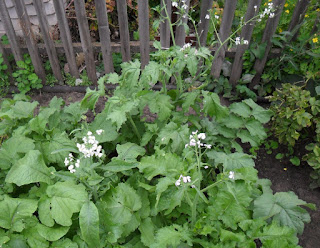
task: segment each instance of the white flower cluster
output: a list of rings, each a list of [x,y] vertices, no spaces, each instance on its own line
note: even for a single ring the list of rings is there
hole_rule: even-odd
[[[185,145],[185,148],[189,146],[193,146],[191,147],[198,146],[199,148],[201,147],[205,147],[209,149],[211,149],[212,145],[208,144],[205,144],[200,141],[203,140],[206,138],[206,134],[204,133],[199,133],[198,135],[198,130],[194,132],[193,131],[191,136],[190,134],[189,140],[190,139],[189,143]]]
[[[264,12],[260,14],[258,21],[258,22],[262,22],[260,21],[267,15],[270,17],[268,18],[273,18],[275,16],[274,12],[273,3],[271,2],[272,3],[268,3],[268,7],[264,9]]]
[[[175,182],[175,184],[177,187],[181,185],[181,180],[182,178],[182,182],[185,183],[190,183],[191,181],[191,177],[190,176],[186,176],[180,175],[179,179]]]
[[[86,136],[82,139],[84,143],[82,144],[77,143],[77,147],[79,151],[83,154],[85,158],[94,157],[92,156],[102,157],[103,153],[102,151],[102,147],[92,134],[93,133],[89,131]],[[69,153],[68,157],[65,158],[64,162],[65,166],[68,166],[68,170],[72,173],[76,172],[75,168],[79,168],[80,166],[80,159],[77,159],[75,163],[73,164],[74,160],[75,160],[72,153]],[[100,130],[96,130],[97,135],[100,135],[105,131],[101,129]]]
[[[73,161],[74,163],[74,158],[72,153],[69,153],[68,157],[66,158],[65,158],[64,162],[65,166],[68,166],[68,170],[72,173],[74,173],[76,171],[75,167],[78,168],[80,167],[80,161],[78,158],[75,163],[76,164],[72,164]]]
[[[190,48],[192,44],[190,43],[186,43],[180,50],[180,51],[184,51],[185,49]]]
[[[102,157],[103,153],[102,152],[102,148],[98,141],[96,139],[94,135],[91,134],[93,133],[89,131],[86,136],[82,139],[84,143],[82,144],[77,143],[77,147],[80,152],[83,153],[84,157],[87,158],[95,156],[100,157],[98,158]],[[99,136],[104,131],[102,130],[97,130],[96,132]]]
[[[235,44],[236,45],[240,45],[241,43],[245,45],[248,45],[249,43],[249,41],[247,40],[241,39],[240,37],[236,37]]]

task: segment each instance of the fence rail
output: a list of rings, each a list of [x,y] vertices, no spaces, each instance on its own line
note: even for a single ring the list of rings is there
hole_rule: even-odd
[[[114,66],[112,60],[112,52],[121,52],[123,61],[130,61],[132,53],[140,52],[142,68],[150,62],[150,52],[153,51],[149,37],[149,5],[147,0],[138,0],[139,41],[130,41],[127,7],[126,0],[117,0],[117,6],[120,36],[120,43],[111,42],[108,19],[105,0],[95,0],[99,34],[101,42],[92,44],[85,9],[84,0],[78,0],[74,1],[81,43],[72,43],[71,35],[64,6],[61,0],[53,0],[62,44],[55,43],[49,34],[48,25],[41,0],[32,0],[38,16],[40,29],[44,44],[37,43],[32,30],[28,16],[26,12],[24,0],[14,0],[15,6],[22,28],[26,45],[20,44],[16,36],[12,22],[9,16],[5,0],[0,0],[0,18],[3,22],[10,45],[0,45],[0,53],[13,54],[16,62],[22,59],[22,54],[28,52],[30,56],[36,72],[40,79],[45,83],[45,75],[43,63],[40,54],[47,54],[56,80],[62,81],[62,69],[59,65],[58,54],[65,54],[70,73],[75,77],[79,78],[79,70],[76,63],[76,52],[84,52],[87,73],[89,78],[93,83],[97,82],[94,53],[101,52],[102,54],[105,73],[114,72]],[[258,83],[268,58],[276,56],[282,51],[272,49],[272,38],[278,26],[285,0],[272,0],[273,4],[276,8],[274,18],[269,18],[266,24],[262,40],[267,46],[263,58],[255,61],[254,67],[256,74],[251,83],[251,87]],[[214,48],[212,52],[218,51],[212,64],[211,73],[216,79],[220,76],[222,64],[226,57],[234,57],[230,82],[234,87],[241,77],[243,62],[243,54],[248,48],[250,44],[243,44],[232,50],[227,50],[227,41],[220,49]],[[222,43],[229,37],[232,23],[236,9],[237,0],[225,0],[224,10],[219,31],[219,36]],[[213,0],[201,0],[200,12],[199,31],[200,35],[200,46],[205,46],[209,27],[208,14],[213,5]],[[298,0],[289,27],[289,31],[295,30],[296,26],[300,24],[311,0]],[[163,48],[169,48],[171,34],[168,20],[160,23],[160,43]],[[261,4],[261,0],[249,0],[246,13],[244,17],[245,23],[255,15]],[[183,24],[175,28],[175,38],[177,45],[183,46],[186,35]],[[250,42],[255,25],[255,21],[242,27],[241,36]],[[174,11],[171,0],[160,0],[162,5],[167,7],[162,9],[162,14],[171,16]],[[184,4],[189,8],[190,0],[185,0]],[[186,23],[187,19],[182,17],[182,21]],[[294,37],[296,38],[298,31]]]

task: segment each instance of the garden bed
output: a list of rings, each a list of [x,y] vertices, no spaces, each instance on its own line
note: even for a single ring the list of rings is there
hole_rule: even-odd
[[[296,193],[299,198],[309,203],[314,203],[319,208],[320,204],[320,187],[312,191],[309,186],[311,182],[310,173],[313,169],[305,163],[307,162],[302,162],[300,166],[296,167],[292,165],[288,158],[284,158],[281,160],[276,159],[275,157],[277,153],[287,153],[287,147],[279,145],[279,149],[273,150],[272,154],[268,154],[266,149],[262,147],[257,152],[257,157],[255,160],[255,168],[258,170],[260,178],[269,178],[272,182],[272,188],[274,192],[283,192],[292,191]],[[319,227],[320,219],[320,212],[319,210],[313,211],[309,211],[311,218],[311,223],[306,224],[304,232],[299,238],[299,244],[304,248],[314,248],[319,246],[320,242],[320,225]],[[51,99],[55,96],[63,98],[67,105],[72,102],[81,101],[85,95],[84,93],[44,93],[32,96],[33,100],[38,101],[40,106],[47,106]],[[305,154],[305,144],[299,143],[294,154],[300,158]],[[106,98],[100,98],[96,106],[96,111],[97,113],[103,110]],[[93,116],[89,112],[88,117],[88,121],[92,120]]]

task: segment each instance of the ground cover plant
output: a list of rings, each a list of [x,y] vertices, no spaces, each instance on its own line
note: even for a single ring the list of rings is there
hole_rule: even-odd
[[[109,74],[99,80],[99,90],[88,90],[82,101],[65,106],[61,99],[54,98],[47,107],[40,108],[38,115],[33,115],[38,102],[29,102],[26,96],[20,95],[2,101],[0,116],[2,120],[0,130],[2,141],[0,153],[1,169],[0,240],[2,247],[203,247],[254,247],[261,242],[264,247],[298,247],[297,233],[303,233],[304,223],[311,221],[309,215],[302,206],[315,207],[301,200],[292,192],[272,193],[269,180],[258,178],[252,157],[242,152],[241,143],[248,143],[256,147],[267,136],[262,125],[270,120],[271,113],[250,100],[234,103],[228,107],[221,105],[217,94],[200,89],[195,89],[189,92],[184,89],[152,91],[152,82],[163,76],[162,71],[168,74],[172,73],[156,62],[150,64],[141,72],[139,61],[122,64],[122,74]],[[84,114],[89,110],[93,110],[98,98],[105,95],[104,83],[118,83],[119,85],[107,102],[103,111],[95,116],[93,122],[87,122]]]

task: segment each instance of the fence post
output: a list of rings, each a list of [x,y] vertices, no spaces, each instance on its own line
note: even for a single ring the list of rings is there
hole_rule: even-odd
[[[164,19],[160,24],[160,39],[161,47],[164,48],[169,48],[170,46],[170,36],[171,38],[169,23],[167,19]],[[167,17],[166,11],[167,11],[170,19],[171,17],[172,8],[172,4],[171,0],[160,0],[161,2],[161,16],[163,17]],[[167,10],[165,11],[164,7]]]
[[[88,21],[86,17],[86,11],[85,9],[84,0],[76,0],[78,1],[74,1],[74,3],[77,19],[81,41],[81,43],[85,57],[86,67],[88,77],[93,83],[97,83],[97,78],[94,57],[89,28]]]
[[[110,36],[110,32],[108,20],[106,4],[105,0],[95,0],[96,12],[98,24],[101,47],[102,55],[104,63],[104,69],[106,74],[113,72],[114,70],[112,55]]]
[[[219,46],[226,41],[226,40],[229,36],[231,29],[232,23],[234,16],[235,11],[237,2],[237,0],[226,0],[225,2],[225,6],[222,20],[219,32],[221,43]],[[225,51],[227,47],[227,44],[224,44],[220,49],[219,51],[216,51],[215,57],[216,57],[212,64],[211,71],[211,76],[212,74],[214,78],[219,78],[225,56]]]
[[[68,26],[68,22],[66,17],[65,10],[63,4],[63,2],[59,0],[53,0],[55,11],[57,17],[60,34],[60,37],[62,41],[66,57],[71,75],[77,78],[79,78],[79,73],[78,68],[76,62],[71,36],[70,31]]]
[[[22,0],[15,0],[15,7],[17,12],[21,27],[25,37],[29,53],[36,73],[43,83],[46,81],[46,77],[45,72],[37,46],[37,43],[35,39],[36,39],[33,32],[31,28],[31,25],[28,14],[27,14],[24,1]]]
[[[245,51],[249,46],[249,45],[251,38],[255,23],[255,21],[251,21],[251,22],[247,24],[242,28],[241,33],[241,39],[247,40],[249,43],[247,44],[242,44],[237,46],[236,51],[235,57],[233,62],[230,79],[229,81],[233,88],[236,86],[237,82],[240,78],[242,73],[243,64],[243,60],[242,57]],[[259,9],[261,4],[261,0],[250,0],[248,4],[247,10],[245,18],[245,22],[247,22],[250,20],[259,13]]]
[[[210,11],[212,8],[213,4],[213,0],[203,0],[201,1],[200,18],[200,23],[198,33],[200,37],[200,44],[197,45],[200,46],[206,46],[208,30],[209,30],[210,23],[210,19],[207,19],[206,16],[209,15],[210,15]]]
[[[138,9],[139,29],[140,48],[141,60],[141,66],[142,70],[149,62],[150,58],[150,49],[149,24],[149,11],[148,0],[138,0]]]
[[[188,17],[185,17],[181,16],[181,24],[176,27],[175,36],[176,45],[182,47],[185,43],[186,33],[185,29],[184,24],[186,25],[188,20]],[[186,0],[185,2],[181,2],[179,7],[186,6],[186,9],[184,10],[187,14],[189,12],[190,2],[190,0]]]
[[[34,5],[37,15],[42,33],[42,36],[44,41],[51,66],[54,76],[61,82],[63,82],[63,78],[61,72],[58,58],[54,44],[54,43],[50,36],[49,31],[49,26],[48,21],[46,17],[46,14],[43,3],[43,0],[33,0]]]
[[[128,23],[127,4],[126,0],[116,0],[117,4],[118,18],[120,33],[121,48],[122,54],[122,60],[123,62],[127,62],[131,60],[130,47],[130,41]]]
[[[18,40],[10,17],[4,0],[0,0],[0,17],[4,25],[4,27],[10,43],[11,50],[14,56],[16,62],[18,61],[22,61],[23,59],[23,57],[20,48],[18,44]]]
[[[272,18],[269,18],[267,22],[261,43],[267,43],[264,56],[262,59],[258,59],[256,60],[254,65],[254,69],[256,73],[249,86],[250,89],[253,89],[255,85],[257,85],[259,82],[267,60],[268,55],[272,46],[272,41],[271,41],[274,34],[278,25],[282,11],[284,6],[285,0],[274,0],[273,2],[274,6],[276,9],[274,13],[276,15]]]

